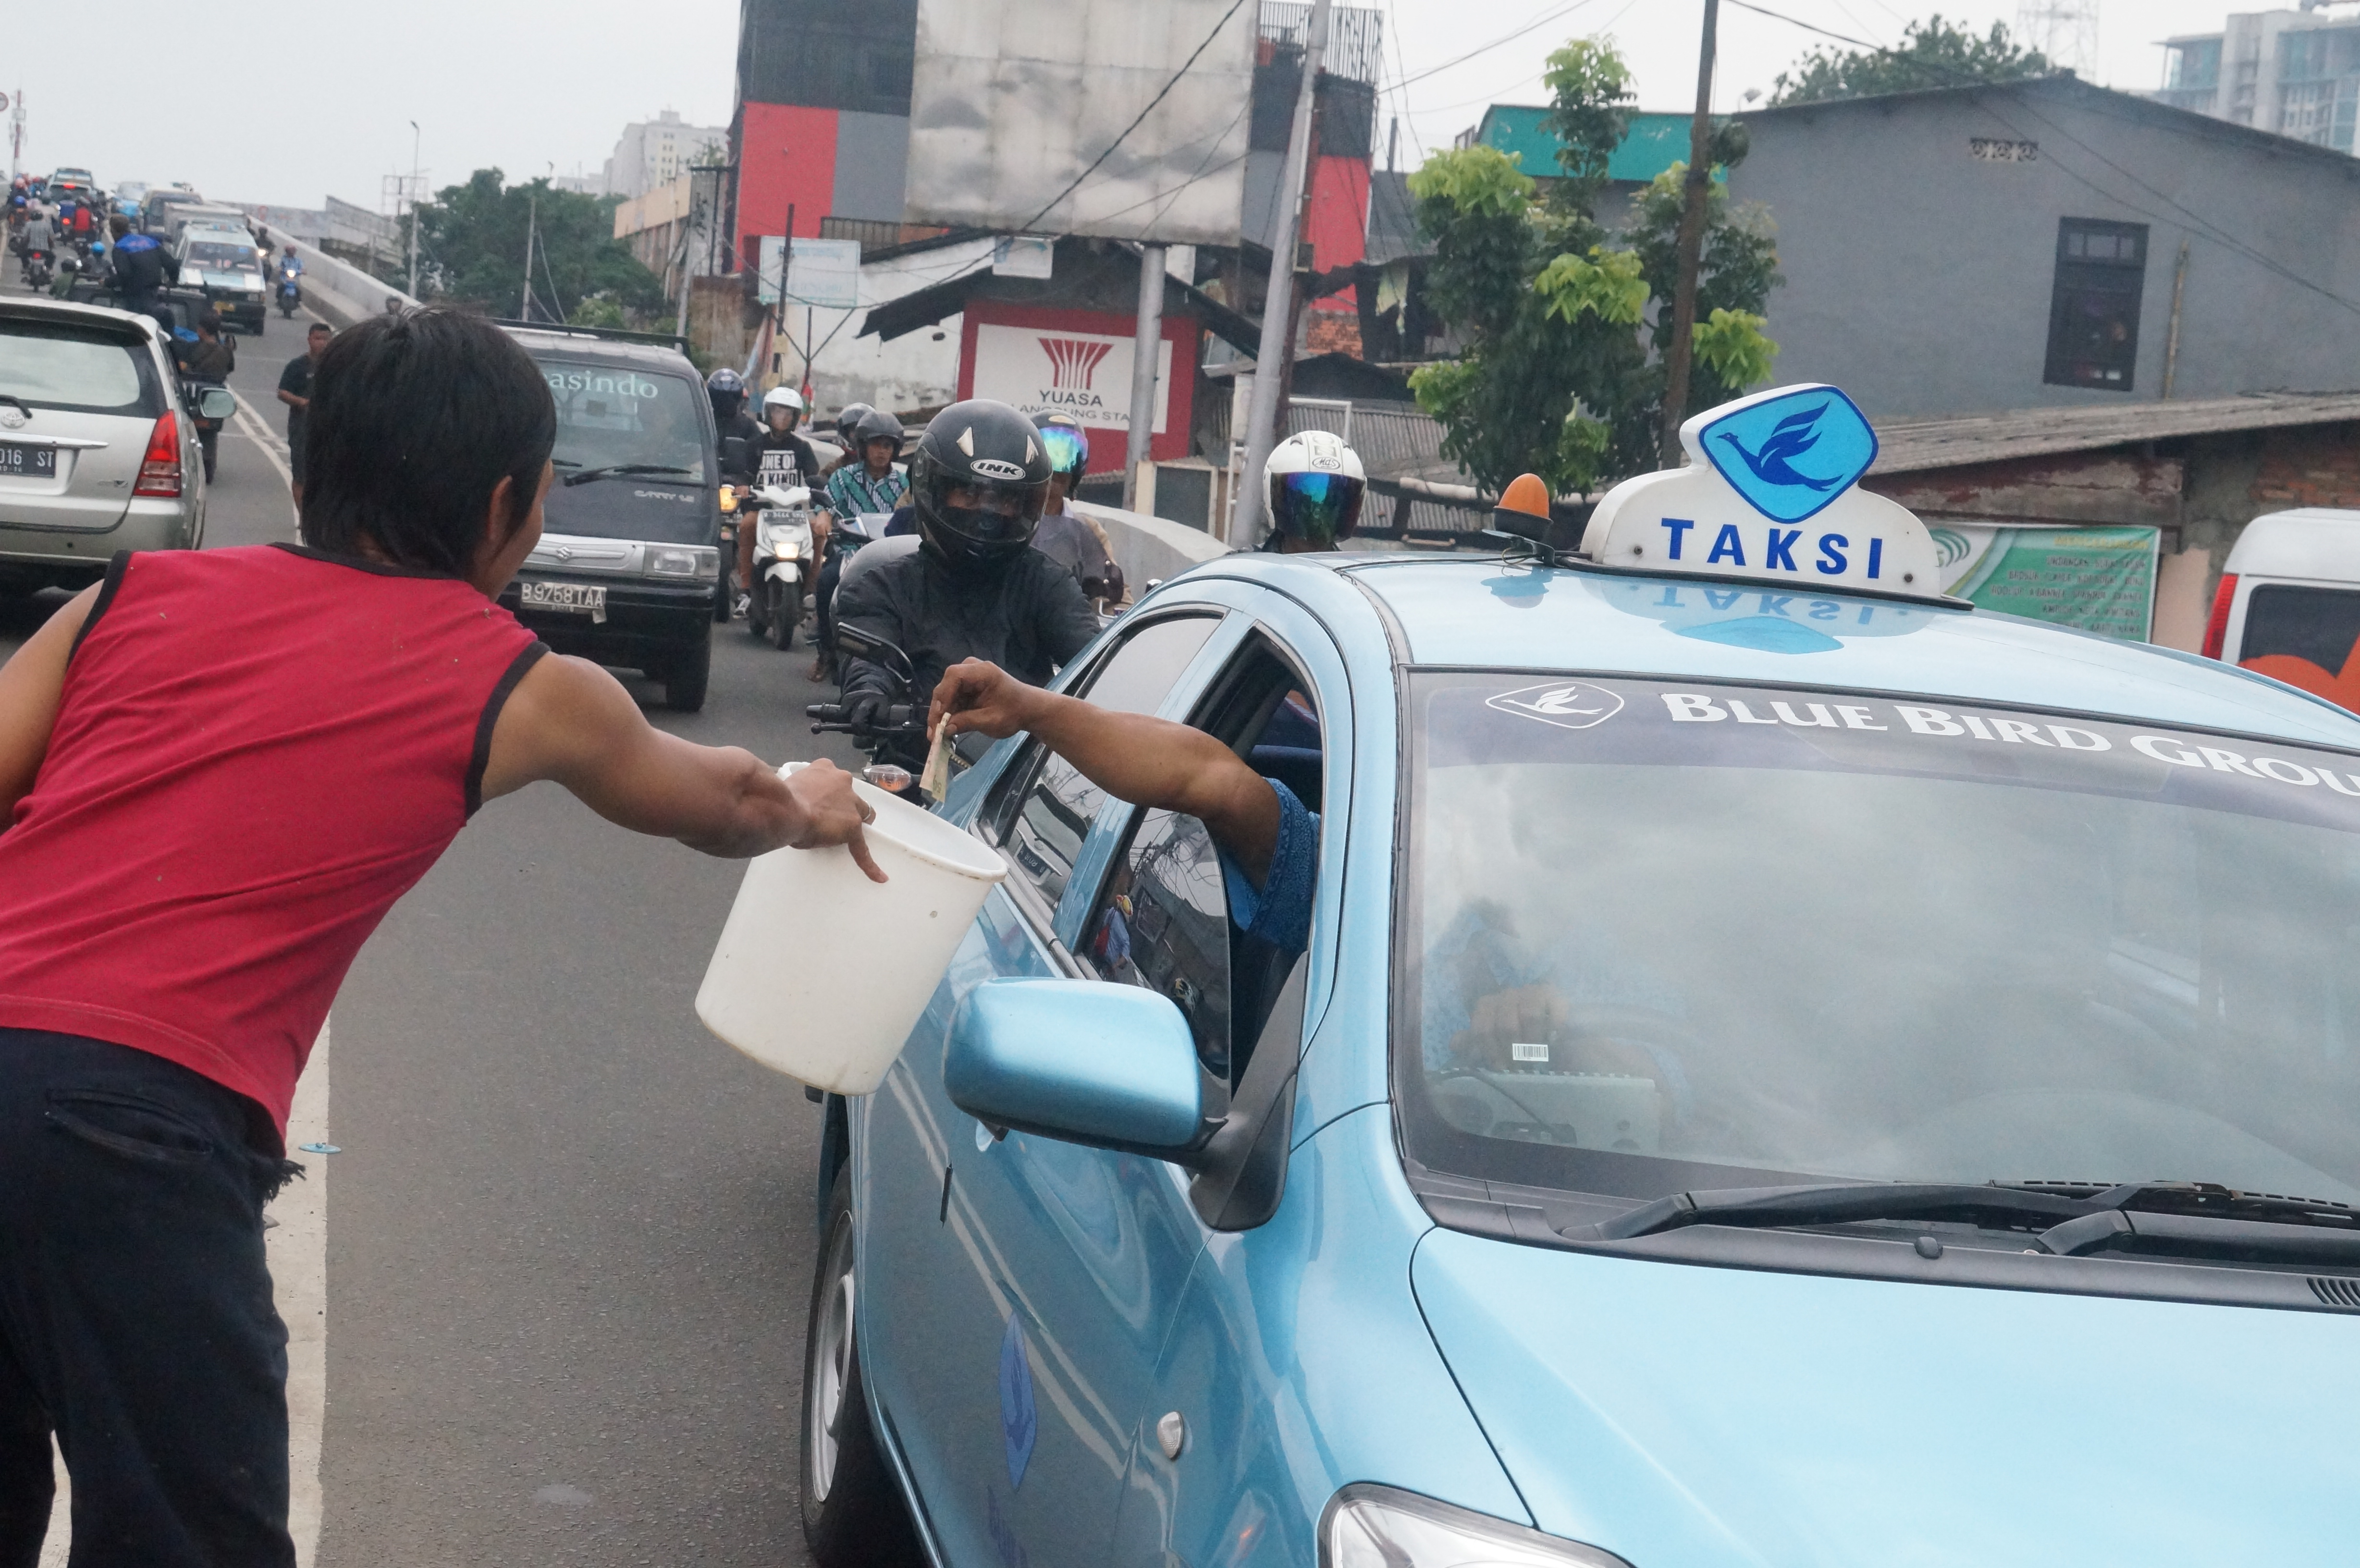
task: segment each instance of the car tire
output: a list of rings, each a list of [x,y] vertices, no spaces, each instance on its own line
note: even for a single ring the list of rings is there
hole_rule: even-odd
[[[765,584],[764,598],[769,638],[774,648],[782,651],[792,648],[793,635],[800,610],[799,593],[794,585],[774,579]]]
[[[871,1425],[854,1323],[855,1274],[849,1160],[839,1166],[829,1195],[807,1322],[801,1425],[801,1510],[805,1537],[817,1568],[916,1568],[927,1562],[896,1480]]]
[[[692,713],[700,711],[705,701],[711,668],[711,645],[708,637],[699,641],[695,647],[683,651],[662,673],[665,706],[672,711]]]

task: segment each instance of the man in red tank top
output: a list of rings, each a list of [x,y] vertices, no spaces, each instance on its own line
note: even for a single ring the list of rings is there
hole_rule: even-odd
[[[426,872],[483,801],[544,779],[561,783],[613,822],[727,857],[844,844],[874,877],[849,776],[820,761],[786,781],[749,752],[696,746],[652,728],[617,681],[594,664],[550,655],[495,599],[540,538],[556,416],[541,373],[499,329],[452,311],[377,318],[337,338],[317,364],[309,410],[300,545],[118,555],[103,583],[74,597],[0,670],[0,1568],[34,1563],[50,1511],[52,1431],[72,1478],[77,1565],[290,1564],[285,1341],[263,1255],[262,1204],[290,1173],[282,1141],[295,1082],[350,962],[391,905]]]

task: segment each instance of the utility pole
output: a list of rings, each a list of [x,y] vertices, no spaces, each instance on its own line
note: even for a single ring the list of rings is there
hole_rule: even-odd
[[[1295,254],[1307,181],[1316,82],[1328,39],[1332,0],[1314,0],[1307,28],[1302,71],[1281,188],[1285,194],[1281,219],[1272,237],[1272,257],[1249,414],[1246,449],[1234,499],[1228,543],[1248,547],[1255,543],[1263,521],[1262,473],[1276,439],[1286,361],[1291,353],[1295,314],[1292,299]]]
[[[1157,366],[1161,341],[1166,250],[1162,245],[1142,244],[1140,249],[1140,274],[1123,494],[1124,509],[1137,510],[1142,488],[1142,471],[1152,463],[1152,439],[1156,410]]]
[[[1661,442],[1664,464],[1676,466],[1682,456],[1677,431],[1686,416],[1689,389],[1698,284],[1711,175],[1711,100],[1719,0],[1705,0],[1695,115],[1692,122],[1690,156],[1684,183],[1684,204],[1677,239],[1677,274],[1673,307],[1673,332],[1666,358],[1666,380]]]
[[[407,291],[413,299],[417,298],[418,283],[419,228],[418,202],[421,194],[420,153],[420,129],[418,122],[412,120],[413,138],[413,165],[410,189],[410,229]]]
[[[537,194],[529,195],[529,212],[528,240],[524,261],[524,279],[519,315],[519,321],[531,321],[532,288],[530,279],[537,228]]]

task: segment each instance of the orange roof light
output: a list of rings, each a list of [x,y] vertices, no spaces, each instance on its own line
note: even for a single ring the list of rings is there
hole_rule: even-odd
[[[1500,509],[1517,512],[1543,518],[1550,515],[1550,494],[1546,484],[1535,474],[1527,473],[1520,475],[1509,484],[1499,504]]]
[[[1550,493],[1546,483],[1536,474],[1526,473],[1511,481],[1492,514],[1492,530],[1536,541],[1546,540],[1550,522]]]

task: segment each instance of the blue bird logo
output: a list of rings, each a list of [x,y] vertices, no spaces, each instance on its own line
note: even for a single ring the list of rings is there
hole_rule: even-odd
[[[1834,489],[1844,481],[1833,478],[1819,478],[1797,471],[1789,463],[1816,446],[1819,438],[1816,426],[1830,405],[1824,402],[1780,420],[1756,451],[1748,451],[1732,431],[1719,432],[1719,438],[1730,446],[1757,479],[1772,485],[1806,487],[1820,493]]]

